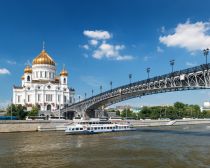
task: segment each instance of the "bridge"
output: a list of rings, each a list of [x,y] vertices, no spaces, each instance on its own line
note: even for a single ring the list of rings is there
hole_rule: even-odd
[[[203,89],[209,89],[210,85],[209,74],[210,64],[202,64],[202,65],[182,70],[173,72],[159,76],[157,76],[150,78],[121,86],[104,92],[96,95],[75,103],[63,109],[62,109],[61,113],[70,113],[74,116],[93,117],[100,114],[100,110],[101,111],[106,107],[119,102],[130,99],[143,96],[162,93],[180,91],[192,90]]]

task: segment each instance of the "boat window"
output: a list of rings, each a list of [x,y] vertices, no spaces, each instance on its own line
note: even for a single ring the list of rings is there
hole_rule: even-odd
[[[88,130],[90,130],[89,126],[87,129]]]
[[[80,130],[83,130],[83,128],[80,128]]]
[[[97,128],[100,129],[100,127]]]
[[[74,130],[74,128],[71,129]]]
[[[96,128],[98,127],[94,127],[94,130],[98,129]]]
[[[79,130],[79,128],[76,128],[76,130]]]
[[[100,128],[103,130],[103,127]]]

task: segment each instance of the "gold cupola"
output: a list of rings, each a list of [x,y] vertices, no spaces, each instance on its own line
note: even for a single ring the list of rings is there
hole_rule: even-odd
[[[63,66],[63,69],[60,74],[60,76],[68,76],[68,72]]]
[[[21,78],[21,80],[24,80],[25,79],[24,74]]]
[[[32,63],[33,65],[42,64],[52,65],[55,66],[55,62],[54,61],[51,57],[52,56],[49,56],[47,52],[46,52],[44,48],[39,55],[34,59]]]
[[[55,79],[56,82],[59,82],[60,79],[59,76],[56,76]]]
[[[28,64],[24,70],[24,73],[32,73],[32,69]]]

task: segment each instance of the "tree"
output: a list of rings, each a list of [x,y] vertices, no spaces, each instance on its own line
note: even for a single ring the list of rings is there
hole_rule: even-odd
[[[37,116],[38,115],[39,109],[37,106],[32,106],[32,110],[28,113],[28,116]]]
[[[8,106],[6,110],[7,112],[6,116],[7,115],[8,116],[12,116],[10,115],[15,116],[19,119],[21,119],[19,120],[25,119],[26,115],[27,115],[26,108],[26,107],[19,104],[20,105],[16,105],[12,104]],[[12,111],[12,115],[11,113]]]
[[[137,116],[135,113],[132,113],[134,112],[129,109],[124,109],[121,113],[121,117],[128,117],[135,118],[136,120]]]
[[[116,116],[120,116],[120,111],[118,109],[116,112]]]

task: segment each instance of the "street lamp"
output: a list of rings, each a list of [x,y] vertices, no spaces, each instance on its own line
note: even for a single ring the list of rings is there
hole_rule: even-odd
[[[111,80],[110,82],[110,88],[112,91],[112,84],[113,84]]]
[[[146,70],[146,71],[148,75],[148,79],[149,79],[149,75],[151,68],[148,67]]]
[[[207,58],[209,51],[208,47],[207,49],[205,49],[204,48],[203,53],[206,58],[206,66],[207,64]]]
[[[173,72],[174,69],[173,69],[175,62],[175,60],[170,60],[170,64],[172,68],[172,74]]]
[[[100,85],[100,93],[102,93],[102,85]]]
[[[85,93],[85,98],[86,100],[87,93]]]
[[[79,97],[79,103],[80,101],[80,95]]]
[[[93,96],[94,90],[92,88],[92,98]]]
[[[129,79],[131,85],[132,74],[129,74]]]
[[[12,119],[12,108],[13,102],[11,98],[11,100],[11,121]]]

